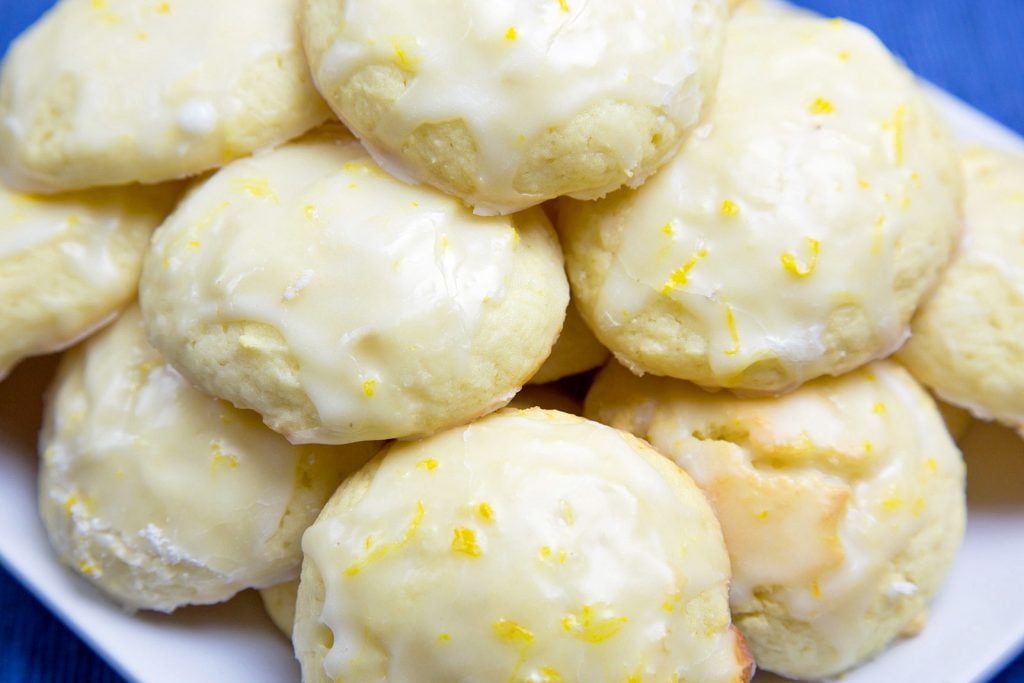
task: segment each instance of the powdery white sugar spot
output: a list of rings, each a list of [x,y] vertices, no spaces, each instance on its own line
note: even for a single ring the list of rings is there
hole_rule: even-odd
[[[282,296],[285,301],[290,301],[296,298],[300,292],[308,286],[312,280],[315,272],[311,269],[304,269],[296,280],[291,284],[287,286]]]
[[[207,134],[213,131],[217,124],[218,114],[213,105],[208,102],[200,100],[189,100],[179,108],[177,119],[179,127],[187,133],[195,135]]]
[[[902,595],[907,596],[914,595],[919,589],[915,584],[905,581],[899,580],[901,581],[894,581],[890,586],[890,595],[894,597],[897,595]]]

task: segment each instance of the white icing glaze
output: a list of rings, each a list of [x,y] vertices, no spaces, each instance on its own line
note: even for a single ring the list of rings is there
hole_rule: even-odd
[[[667,166],[632,195],[608,198],[607,206],[566,202],[561,217],[571,224],[587,221],[605,230],[621,229],[624,233],[593,307],[596,323],[611,331],[651,308],[660,297],[669,297],[692,317],[693,331],[708,340],[707,360],[719,386],[735,386],[737,375],[762,359],[782,358],[799,382],[826,372],[835,375],[893,351],[907,338],[907,322],[897,312],[894,266],[898,243],[910,224],[935,225],[936,240],[949,240],[957,224],[956,193],[945,184],[938,158],[944,147],[908,75],[867,31],[850,23],[797,17],[736,17],[730,22],[722,75],[710,118]],[[857,305],[868,312],[870,340],[831,368],[822,368],[828,317],[844,305]]]
[[[417,415],[422,412],[424,383],[463,376],[474,338],[493,306],[502,300],[520,238],[509,217],[483,218],[472,215],[456,200],[427,188],[405,186],[381,171],[358,143],[347,135],[341,139],[315,137],[255,158],[236,162],[212,178],[185,203],[154,239],[154,255],[147,267],[156,269],[154,289],[172,286],[184,299],[174,320],[163,319],[160,325],[175,325],[178,340],[201,325],[249,320],[270,325],[283,336],[299,368],[303,388],[317,409],[322,429],[288,435],[294,441],[345,442],[406,435],[419,431]],[[501,388],[492,407],[505,404],[517,387]],[[281,226],[288,226],[289,238],[281,239]]]
[[[386,455],[353,508],[333,514],[330,505],[302,539],[306,559],[324,579],[325,601],[318,617],[335,635],[323,663],[324,680],[439,681],[702,681],[739,681],[742,668],[724,599],[729,568],[714,518],[698,490],[676,472],[670,480],[636,452],[637,445],[613,430],[565,414],[536,411],[506,411],[419,442],[397,443]],[[301,621],[296,624],[296,646],[301,655],[322,627]],[[322,680],[306,671],[306,680]]]
[[[682,128],[696,124],[704,100],[694,78],[699,70],[713,68],[699,59],[707,40],[719,40],[718,28],[724,20],[724,4],[716,0],[648,0],[640,4],[610,0],[449,0],[439,3],[348,0],[344,4],[345,22],[316,72],[322,87],[346,82],[356,70],[370,64],[396,64],[410,73],[410,83],[395,106],[378,121],[368,144],[381,165],[402,178],[411,173],[394,150],[422,123],[462,119],[474,136],[481,160],[477,194],[466,198],[480,213],[506,213],[539,203],[551,197],[515,192],[513,180],[526,148],[548,129],[561,126],[596,102],[608,100],[655,108]],[[626,148],[618,150],[631,168],[640,161]],[[598,196],[615,188],[596,188]]]
[[[100,288],[121,282],[124,276],[123,268],[119,268],[111,258],[111,243],[116,233],[124,227],[125,203],[100,194],[79,194],[44,197],[16,193],[0,185],[0,263],[17,260],[33,250],[53,249],[64,255],[58,268],[68,271]]]
[[[54,539],[66,560],[131,607],[171,609],[184,602],[213,602],[225,599],[244,587],[274,584],[293,576],[299,562],[296,540],[279,538],[286,514],[311,518],[317,511],[292,505],[303,476],[326,476],[340,482],[342,471],[357,468],[375,449],[370,444],[353,447],[347,452],[319,447],[295,447],[260,423],[257,416],[197,392],[146,343],[139,310],[133,306],[113,326],[89,343],[62,375],[43,440],[42,496],[44,516],[56,516],[64,528]],[[154,576],[165,576],[165,582],[153,582]],[[331,465],[314,465],[318,457]]]

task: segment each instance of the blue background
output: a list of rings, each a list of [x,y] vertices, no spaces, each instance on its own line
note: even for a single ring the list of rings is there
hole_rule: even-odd
[[[800,4],[831,16],[841,15],[872,28],[913,70],[1024,135],[1024,0],[797,0]],[[0,568],[0,683],[78,682],[85,683],[110,683],[122,680],[4,571]],[[0,46],[3,50],[14,37],[52,4],[51,0],[0,0]],[[1024,657],[1020,657],[992,683],[1024,683]]]

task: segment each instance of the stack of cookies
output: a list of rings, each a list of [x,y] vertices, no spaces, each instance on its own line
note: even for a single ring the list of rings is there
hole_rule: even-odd
[[[839,675],[920,628],[964,536],[964,463],[930,391],[981,418],[1024,426],[1024,283],[1013,263],[1024,236],[1024,160],[985,149],[958,150],[911,75],[864,27],[754,3],[713,0],[435,0],[221,0],[62,0],[10,48],[0,76],[0,297],[7,320],[0,333],[0,376],[25,357],[69,348],[50,392],[40,446],[39,507],[57,557],[126,609],[169,611],[256,589],[295,648],[305,681],[742,682],[758,667],[801,680]]]

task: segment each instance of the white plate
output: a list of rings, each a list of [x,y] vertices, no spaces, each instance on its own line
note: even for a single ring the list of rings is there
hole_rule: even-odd
[[[264,615],[257,596],[250,592],[218,607],[184,609],[171,616],[125,614],[98,595],[90,585],[56,564],[35,511],[35,444],[41,388],[52,371],[53,359],[38,359],[26,363],[0,386],[0,499],[5,503],[0,519],[0,560],[67,624],[127,678],[148,683],[215,682],[222,683],[281,683],[300,680],[290,647]],[[1024,557],[1024,443],[1008,430],[977,422],[965,442],[969,469],[968,501],[969,517],[965,544],[947,584],[934,603],[928,625],[921,635],[896,644],[881,656],[844,677],[844,683],[876,683],[880,681],[928,681],[932,683],[982,681],[1000,669],[1024,645],[1024,591],[1020,587]],[[933,94],[960,138],[1024,151],[1024,141],[948,95],[936,90]],[[766,674],[758,674],[757,683],[780,680]]]

